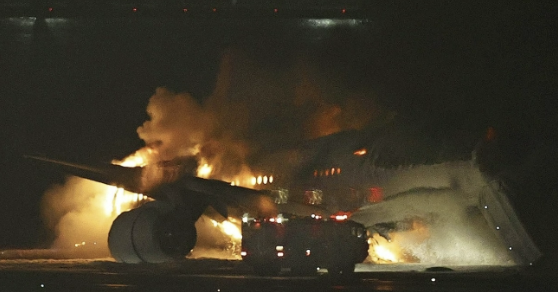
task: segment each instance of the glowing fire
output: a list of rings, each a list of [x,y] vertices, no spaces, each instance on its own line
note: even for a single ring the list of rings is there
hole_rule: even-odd
[[[389,235],[389,240],[376,233],[368,240],[369,246],[369,252],[370,260],[375,263],[413,263],[420,262],[418,258],[403,247],[408,246],[410,242],[417,244],[425,241],[430,235],[428,228],[422,220],[418,219],[413,219],[410,223],[410,228],[405,230],[390,232]]]
[[[253,176],[249,179],[251,187],[252,186],[263,185],[272,184],[274,181],[274,177],[270,175],[271,176],[263,175],[264,176],[260,175],[257,176]]]
[[[142,194],[129,192],[121,188],[113,186],[107,186],[105,194],[104,210],[107,217],[116,216],[135,207],[139,202],[152,199]],[[147,165],[152,158],[156,155],[156,151],[149,147],[145,147],[128,156],[121,161],[113,160],[112,163],[118,165],[126,167],[142,167]]]
[[[362,149],[356,150],[353,154],[357,156],[362,156],[366,154],[367,153],[367,149],[363,148]]]
[[[198,167],[197,174],[198,177],[207,178],[211,175],[213,167],[206,163]]]
[[[242,234],[240,228],[237,224],[232,223],[231,220],[235,221],[237,220],[232,219],[226,220],[220,223],[212,219],[213,226],[217,228],[227,235],[230,236],[233,241],[237,241],[239,245],[242,238]]]
[[[112,164],[118,165],[126,167],[141,167],[145,166],[150,162],[154,160],[154,156],[157,156],[157,151],[149,147],[145,147],[138,150],[134,153],[128,156],[122,160],[112,160]]]
[[[122,188],[118,188],[114,186],[107,186],[105,197],[104,207],[105,215],[108,217],[121,214],[122,212],[127,211],[131,209],[139,202],[147,200],[153,200],[148,197],[141,194],[128,192]]]
[[[376,263],[394,263],[403,262],[402,258],[400,254],[400,250],[396,244],[389,241],[375,233],[373,237],[369,238],[368,242],[370,246],[369,250],[369,254],[372,261]]]

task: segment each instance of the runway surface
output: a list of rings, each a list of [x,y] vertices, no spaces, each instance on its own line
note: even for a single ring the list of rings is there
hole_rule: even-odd
[[[306,276],[292,275],[288,269],[283,269],[278,276],[263,277],[255,275],[251,268],[240,260],[187,259],[178,262],[161,264],[141,264],[133,265],[117,263],[111,258],[81,259],[65,259],[53,252],[43,251],[39,253],[4,251],[0,258],[0,291],[211,291],[215,292],[238,291],[558,291],[557,280],[548,275],[544,275],[528,268],[486,266],[450,267],[430,267],[418,264],[358,264],[354,275],[343,277],[333,277],[323,268],[316,275]]]

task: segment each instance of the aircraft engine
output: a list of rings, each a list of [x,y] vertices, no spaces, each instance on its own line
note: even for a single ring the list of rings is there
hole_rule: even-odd
[[[111,227],[108,238],[108,243],[111,254],[118,262],[131,263],[139,263],[143,262],[154,263],[166,262],[183,258],[191,251],[195,244],[197,239],[197,234],[194,223],[195,222],[179,213],[170,202],[162,201],[154,201],[132,210],[122,213],[116,218]]]

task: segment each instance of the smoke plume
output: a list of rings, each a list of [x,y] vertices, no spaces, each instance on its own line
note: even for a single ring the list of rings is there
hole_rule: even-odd
[[[248,57],[249,53],[237,48],[231,48],[224,53],[213,93],[205,98],[197,98],[186,92],[176,92],[164,87],[157,88],[148,103],[147,112],[150,118],[137,129],[137,133],[149,149],[150,158],[160,161],[148,161],[149,164],[187,156],[195,156],[199,165],[211,165],[211,172],[208,177],[232,182],[238,177],[250,174],[252,162],[273,157],[280,159],[279,164],[286,163],[282,155],[269,156],[270,152],[289,148],[306,139],[330,134],[345,129],[358,129],[376,118],[379,109],[370,93],[357,92],[333,80],[329,80],[309,61],[301,58],[285,68],[277,69]],[[107,200],[108,186],[75,177],[70,177],[65,184],[54,186],[45,193],[43,201],[43,216],[47,226],[56,236],[52,247],[80,251],[84,255],[108,255],[107,238],[111,224],[117,214],[106,215],[103,205]],[[208,238],[223,236],[206,232]],[[208,226],[199,221],[198,226]]]
[[[217,79],[214,93],[200,101],[187,93],[176,93],[164,87],[157,88],[146,109],[151,118],[138,128],[139,137],[148,145],[158,151],[162,160],[169,160],[180,156],[197,155],[201,164],[208,164],[213,167],[212,178],[230,180],[241,172],[250,171],[249,162],[259,159],[258,155],[288,148],[303,140],[331,134],[342,130],[362,128],[376,117],[380,111],[370,93],[355,92],[349,88],[340,88],[339,82],[328,82],[313,66],[309,61],[301,60],[288,69],[274,70],[248,58],[245,53],[237,49],[231,49],[224,54]],[[339,92],[343,92],[343,96],[339,96]]]
[[[42,216],[45,223],[49,229],[54,231],[56,238],[52,245],[52,248],[66,251],[76,256],[85,257],[109,256],[107,241],[108,235],[111,224],[117,214],[106,216],[104,206],[107,190],[107,186],[103,184],[75,177],[71,177],[62,185],[55,185],[48,190],[43,197],[42,208]]]

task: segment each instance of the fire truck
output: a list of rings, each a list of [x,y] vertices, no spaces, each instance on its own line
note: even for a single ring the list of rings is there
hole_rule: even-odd
[[[249,214],[244,214],[242,221],[242,244],[241,255],[244,261],[253,267],[256,273],[262,275],[276,275],[284,268],[289,268],[293,274],[310,274],[315,273],[321,268],[326,268],[331,275],[344,275],[354,272],[355,264],[363,262],[368,255],[368,237],[366,229],[362,224],[349,220],[347,215],[336,215],[326,218],[315,214],[303,217],[286,214],[280,214],[276,217],[262,218],[250,218]]]

